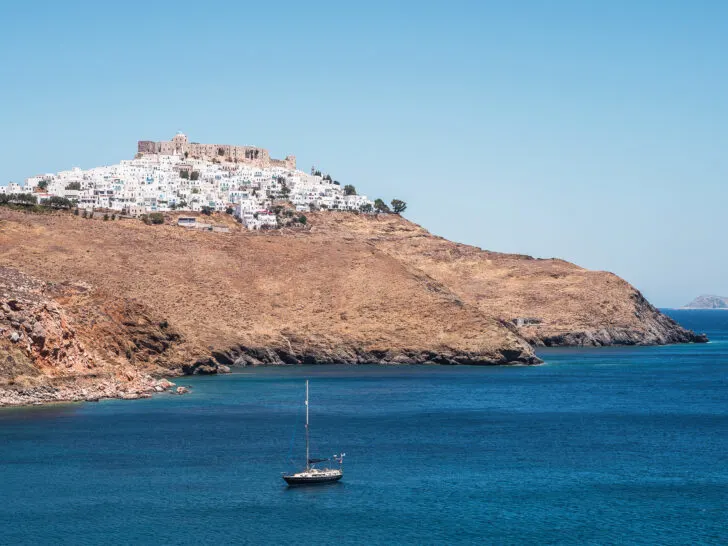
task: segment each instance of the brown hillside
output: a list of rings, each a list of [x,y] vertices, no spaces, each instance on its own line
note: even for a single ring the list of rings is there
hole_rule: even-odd
[[[78,340],[105,370],[110,363],[120,369],[131,368],[160,373],[160,369],[183,371],[214,371],[219,363],[381,362],[504,363],[537,363],[530,347],[513,330],[461,300],[444,285],[364,241],[329,236],[323,231],[252,233],[235,231],[230,233],[192,232],[172,225],[148,226],[134,220],[113,221],[89,220],[65,214],[27,214],[2,209],[0,213],[0,266],[24,276],[37,287],[38,295],[62,309]],[[18,326],[7,316],[7,333],[18,331],[32,345],[33,315]],[[56,292],[59,285],[84,286],[83,302],[63,298]],[[175,334],[143,359],[138,355],[158,343],[162,331]]]
[[[445,285],[464,302],[478,308],[486,315],[517,324],[519,333],[533,345],[579,345],[658,344],[700,341],[705,339],[682,328],[647,302],[635,288],[612,273],[588,270],[559,259],[536,259],[526,256],[486,251],[433,236],[423,228],[395,215],[372,217],[341,214],[318,215],[315,228],[331,237],[352,238],[365,241],[411,268],[425,273]]]
[[[78,384],[64,391],[62,383],[83,377],[87,396],[130,395],[151,387],[147,374],[212,373],[230,364],[287,363],[413,363],[418,362],[490,364],[539,362],[525,338],[535,344],[659,343],[698,340],[648,304],[632,286],[610,273],[588,271],[566,262],[487,252],[441,239],[396,215],[373,217],[341,213],[310,214],[309,229],[253,233],[234,228],[228,233],[189,231],[172,225],[150,226],[135,220],[108,221],[85,219],[68,214],[30,214],[0,208],[0,280],[5,285],[0,316],[0,381],[17,394],[0,400],[27,401],[44,388],[56,398],[83,398]],[[222,214],[212,222],[230,221]]]

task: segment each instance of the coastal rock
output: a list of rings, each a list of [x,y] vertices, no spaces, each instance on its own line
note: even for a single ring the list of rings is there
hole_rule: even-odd
[[[170,381],[165,378],[163,378],[158,381],[156,386],[162,389],[163,390],[167,390],[175,386],[175,383],[174,383]]]
[[[178,395],[180,395],[185,394],[190,392],[188,388],[183,386],[178,386],[174,392]]]

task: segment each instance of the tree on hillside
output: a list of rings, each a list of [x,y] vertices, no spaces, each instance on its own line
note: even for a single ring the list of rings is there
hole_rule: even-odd
[[[76,181],[72,182],[71,182],[64,188],[67,190],[80,190],[81,186],[80,182]]]
[[[49,184],[47,180],[41,180],[38,184],[38,188],[43,191],[44,191],[48,188],[48,184]]]
[[[287,185],[287,180],[283,177],[278,177],[277,180],[278,182],[281,186],[280,194],[282,198],[287,200],[290,196],[290,189]]]
[[[378,198],[377,198],[374,203],[374,209],[378,212],[386,213],[390,213],[391,211],[389,207],[382,199]]]
[[[356,189],[355,186],[351,185],[352,184],[348,184],[344,186],[344,195],[357,195]]]
[[[189,172],[186,170],[180,170],[180,178],[187,179],[189,179]]]
[[[0,197],[0,203],[5,204],[10,203],[28,205],[32,205],[37,204],[37,197],[30,193],[21,193],[19,194],[2,194]]]
[[[368,213],[366,214],[373,212],[373,206],[369,203],[367,203],[360,206],[360,211],[363,213]]]
[[[192,171],[190,175],[190,180],[195,181],[199,179],[199,175],[200,175],[199,171]]]
[[[212,207],[208,206],[202,206],[201,210],[202,214],[207,215],[211,215],[213,211]]]
[[[69,199],[57,196],[52,196],[45,200],[43,204],[49,207],[54,208],[69,209],[74,205]]]
[[[405,202],[401,200],[397,199],[393,199],[391,202],[392,208],[395,214],[400,214],[406,210],[407,206]]]

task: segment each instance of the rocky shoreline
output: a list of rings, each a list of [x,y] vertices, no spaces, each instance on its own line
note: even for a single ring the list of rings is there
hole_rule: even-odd
[[[645,336],[644,332],[618,328],[603,328],[605,329],[577,332],[572,332],[559,335],[554,335],[541,338],[528,339],[535,347],[597,347],[620,346],[647,346],[692,343],[708,343],[708,337],[704,334],[698,334],[689,331],[685,332],[676,331],[665,336],[659,335],[653,335]]]
[[[635,307],[635,315],[639,320],[639,328],[632,328],[616,326],[607,326],[600,328],[567,331],[562,334],[544,334],[539,331],[539,324],[523,325],[518,332],[533,346],[560,347],[594,347],[615,346],[660,345],[690,343],[705,343],[709,341],[707,335],[691,331],[684,328],[671,318],[661,312],[648,302],[641,293],[635,291],[632,297]]]
[[[125,384],[112,380],[104,380],[100,381],[81,378],[70,378],[59,383],[58,378],[40,381],[36,384],[23,384],[10,387],[0,387],[0,407],[15,406],[26,406],[57,403],[84,402],[97,402],[104,399],[115,399],[134,400],[144,398],[149,398],[156,394],[163,393],[182,395],[191,391],[187,386],[178,386],[165,378],[157,380],[147,375],[141,381],[137,381],[131,384]]]
[[[297,350],[293,347],[250,347],[243,345],[237,345],[222,351],[213,351],[209,357],[203,358],[182,367],[182,374],[211,374],[230,371],[230,367],[339,364],[346,365],[372,364],[379,365],[520,365],[537,365],[544,362],[535,355],[515,350],[504,350],[495,355],[452,351],[442,352],[406,350],[364,350],[354,347],[337,347],[327,351]]]

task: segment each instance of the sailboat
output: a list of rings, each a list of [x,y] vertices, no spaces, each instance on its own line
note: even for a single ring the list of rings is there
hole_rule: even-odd
[[[296,485],[317,484],[335,482],[339,480],[343,477],[343,459],[345,454],[334,455],[331,459],[311,458],[310,453],[309,428],[309,381],[306,379],[306,397],[305,401],[306,413],[305,435],[306,441],[306,463],[305,470],[290,474],[283,474],[283,479],[290,485]],[[331,460],[338,462],[339,468],[317,468],[316,465]]]

